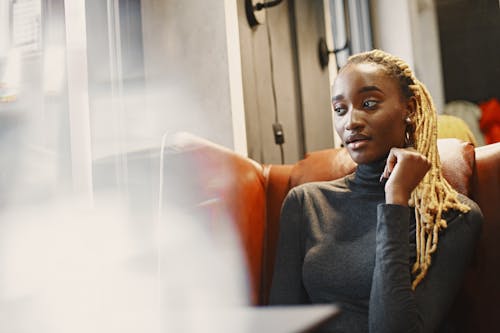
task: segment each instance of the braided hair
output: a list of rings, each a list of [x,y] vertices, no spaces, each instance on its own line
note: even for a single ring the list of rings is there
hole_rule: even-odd
[[[402,94],[406,99],[415,98],[416,106],[416,111],[410,115],[410,121],[407,127],[405,141],[410,144],[420,153],[426,157],[431,164],[430,169],[411,194],[410,205],[414,207],[416,219],[416,261],[413,265],[412,269],[413,279],[412,286],[414,290],[426,275],[431,263],[431,256],[437,249],[439,237],[439,231],[447,227],[446,220],[442,218],[442,213],[450,209],[458,210],[465,213],[471,209],[459,201],[457,197],[457,193],[446,180],[443,176],[437,146],[437,113],[431,97],[427,89],[414,75],[408,64],[399,58],[380,50],[375,49],[371,51],[357,54],[350,57],[344,68],[351,64],[368,63],[380,65],[388,76],[396,80],[399,84]]]

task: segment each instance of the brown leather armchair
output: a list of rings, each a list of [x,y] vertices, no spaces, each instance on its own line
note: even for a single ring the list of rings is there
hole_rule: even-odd
[[[280,208],[284,198],[290,189],[305,182],[336,179],[353,171],[356,166],[344,149],[329,149],[310,153],[304,159],[293,165],[261,165],[252,160],[206,140],[184,133],[176,135],[169,149],[182,155],[183,164],[188,165],[190,172],[194,172],[198,181],[193,183],[193,190],[204,195],[200,200],[204,201],[216,198],[218,203],[218,209],[225,210],[233,222],[240,237],[247,264],[252,293],[252,303],[266,305],[272,276],[274,259],[278,237]],[[500,277],[500,194],[500,143],[474,148],[471,144],[455,139],[439,139],[438,144],[445,177],[458,191],[474,199],[482,209],[485,221],[477,251],[451,314],[458,326],[465,332],[488,332],[500,326],[500,285],[497,281]]]

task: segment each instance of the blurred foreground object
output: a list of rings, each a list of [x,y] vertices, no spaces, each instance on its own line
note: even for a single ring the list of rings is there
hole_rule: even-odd
[[[18,98],[22,77],[22,63],[21,54],[20,50],[16,48],[12,48],[7,54],[7,56],[3,59],[0,58],[0,103],[10,103],[16,101]]]
[[[45,173],[24,175],[25,164],[41,163],[35,154],[23,155],[16,159],[0,159],[5,170],[12,170],[10,176],[2,180],[2,187],[16,190],[4,191],[0,214],[0,332],[18,333],[31,332],[47,333],[62,332],[218,332],[219,323],[207,320],[208,310],[220,313],[240,309],[249,304],[247,270],[239,239],[221,192],[211,190],[233,181],[234,177],[223,160],[200,160],[194,165],[184,159],[188,157],[158,146],[146,154],[129,154],[140,158],[127,157],[129,163],[128,176],[116,188],[104,182],[116,179],[115,168],[102,168],[108,160],[94,164],[94,170],[100,177],[94,177],[94,201],[82,200],[67,193],[45,192],[45,197],[38,196],[38,189],[47,189]],[[199,180],[208,185],[205,193],[193,191],[201,187]],[[211,177],[218,170],[226,170],[220,177]],[[7,146],[3,145],[4,157],[11,157],[7,152]],[[108,161],[114,163],[117,156],[112,156]],[[203,328],[198,319],[206,324]],[[34,179],[28,183],[25,178]]]
[[[0,229],[0,241],[2,248],[0,255],[1,274],[0,283],[0,331],[16,333],[33,332],[47,333],[60,332],[118,332],[157,331],[159,314],[156,298],[157,277],[154,270],[143,270],[134,259],[143,254],[145,249],[139,247],[132,232],[128,229],[125,211],[117,202],[108,200],[100,208],[92,208],[75,198],[66,197],[39,204],[16,206],[2,211]]]

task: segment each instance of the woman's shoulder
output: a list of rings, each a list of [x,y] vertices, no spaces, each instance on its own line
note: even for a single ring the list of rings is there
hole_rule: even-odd
[[[464,195],[459,193],[457,197],[461,203],[469,208],[468,212],[463,212],[456,210],[448,213],[447,219],[448,224],[454,225],[454,221],[460,221],[465,222],[466,225],[471,228],[477,230],[481,227],[483,221],[483,217],[482,212],[480,208],[477,203],[468,197]]]
[[[300,197],[313,195],[318,194],[344,193],[349,191],[348,185],[346,179],[349,176],[329,181],[322,181],[310,182],[299,185],[293,188],[290,192],[294,193],[295,195]]]
[[[458,196],[459,201],[469,207],[471,209],[466,214],[467,217],[472,220],[478,220],[478,222],[482,222],[483,218],[482,212],[478,204],[474,201],[468,197],[464,195],[459,193]]]
[[[462,212],[457,210],[445,212],[443,216],[446,220],[448,226],[442,230],[443,234],[439,236],[438,252],[441,253],[440,256],[444,256],[448,262],[456,262],[456,260],[462,260],[466,259],[468,255],[471,255],[479,240],[481,233],[483,218],[480,208],[474,201],[467,197],[459,194],[458,197],[459,201],[470,208],[467,212]]]

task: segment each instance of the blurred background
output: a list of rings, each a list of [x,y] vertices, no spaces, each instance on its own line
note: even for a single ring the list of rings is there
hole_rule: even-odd
[[[199,222],[214,209],[191,209],[177,200],[194,196],[178,174],[165,174],[162,162],[170,135],[182,130],[201,136],[264,164],[295,163],[308,152],[341,145],[334,133],[330,102],[330,88],[338,69],[352,53],[379,48],[404,58],[429,88],[439,113],[457,116],[468,124],[478,145],[500,141],[499,85],[500,69],[500,3],[496,0],[299,0],[270,1],[242,0],[207,1],[191,0],[0,0],[0,268],[0,330],[4,332],[111,331],[163,330],[177,325],[174,316],[169,320],[160,320],[166,307],[194,309],[211,305],[245,304],[249,302],[245,268],[241,266],[239,244],[224,211],[220,211],[220,226],[208,228]],[[267,9],[251,10],[259,3],[269,5]],[[217,206],[217,197],[207,203]]]

